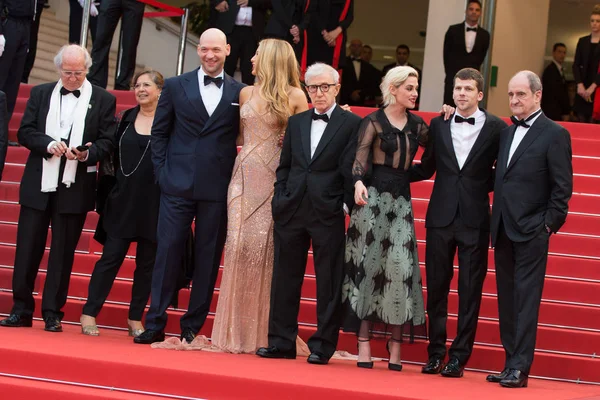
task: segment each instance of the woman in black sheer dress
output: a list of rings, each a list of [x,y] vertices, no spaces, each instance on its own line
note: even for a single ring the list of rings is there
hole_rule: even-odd
[[[88,297],[80,320],[83,335],[99,336],[96,319],[105,301],[132,242],[137,242],[136,263],[128,321],[129,335],[138,336],[143,330],[141,319],[150,294],[151,281],[156,249],[156,234],[160,193],[154,177],[150,146],[150,135],[154,116],[164,79],[160,73],[152,70],[147,70],[137,74],[133,80],[134,89],[138,106],[123,112],[116,133],[117,146],[112,158],[116,181],[103,206],[99,201],[98,209],[100,216],[95,238],[104,244],[103,254],[95,266],[89,285]]]
[[[391,69],[386,75],[381,85],[385,107],[365,117],[361,124],[352,172],[355,185],[355,203],[348,231],[345,258],[346,275],[344,280],[343,297],[346,313],[344,330],[358,333],[358,367],[372,368],[369,339],[372,332],[387,330],[391,331],[391,338],[388,344],[390,355],[388,368],[397,371],[402,369],[400,354],[403,328],[408,326],[412,338],[418,328],[418,333],[425,332],[425,314],[413,219],[409,181],[406,171],[411,165],[419,145],[426,145],[428,128],[422,119],[408,111],[416,105],[418,82],[418,74],[413,68],[404,66]]]

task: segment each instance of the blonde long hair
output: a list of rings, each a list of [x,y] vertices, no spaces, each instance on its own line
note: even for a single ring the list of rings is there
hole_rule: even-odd
[[[293,49],[289,43],[285,41],[277,39],[264,39],[259,44],[257,52],[256,67],[256,77],[259,84],[259,94],[267,103],[267,110],[275,119],[279,127],[286,128],[289,117],[293,114],[293,110],[290,104],[290,97],[291,87],[301,88],[299,73],[299,66]]]

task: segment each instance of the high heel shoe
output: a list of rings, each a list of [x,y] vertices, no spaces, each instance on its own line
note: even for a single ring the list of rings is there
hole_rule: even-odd
[[[388,364],[388,368],[389,370],[398,371],[398,372],[402,371],[402,364],[397,364],[389,362]],[[390,341],[392,341],[398,343],[403,343],[401,342],[403,341],[392,338],[390,338],[386,344],[386,348],[391,360]]]
[[[82,334],[89,336],[99,336],[99,330],[95,322],[95,318],[94,318],[90,316],[85,316],[85,317],[94,319],[94,323],[92,324],[85,325],[83,322],[84,318],[83,314],[80,319],[81,326],[81,330]]]
[[[373,367],[373,361],[368,361],[370,362],[357,362],[357,367],[361,368],[372,369]],[[358,338],[357,340],[362,343],[366,342],[370,342],[370,339],[364,339]],[[357,350],[358,348],[359,344],[357,342]]]
[[[144,328],[143,327],[140,329],[134,329],[131,325],[131,320],[128,319],[127,323],[128,325],[128,335],[131,337],[137,337],[143,333],[144,332]]]

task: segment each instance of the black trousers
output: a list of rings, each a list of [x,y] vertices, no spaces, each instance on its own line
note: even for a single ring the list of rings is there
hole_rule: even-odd
[[[180,321],[181,330],[190,329],[196,334],[202,327],[209,311],[227,232],[227,202],[213,202],[192,200],[161,193],[157,234],[157,250],[152,279],[150,308],[146,316],[146,329],[164,330],[167,320],[167,311],[176,288],[177,279],[179,275],[192,221],[196,218],[195,233],[195,263],[188,309]]]
[[[69,0],[70,9],[69,20],[69,43],[80,43],[83,13],[83,9],[79,4],[78,0]],[[89,31],[91,35],[92,45],[95,41],[96,33],[97,28],[98,16],[94,17],[90,15],[89,24]],[[100,2],[99,0],[95,0],[96,3]]]
[[[487,272],[489,241],[489,230],[465,226],[458,212],[456,217],[449,226],[441,228],[427,228],[426,238],[427,311],[429,319],[429,337],[428,356],[445,358],[447,333],[446,328],[448,308],[448,296],[454,271],[453,264],[455,254],[458,248],[459,277],[458,284],[459,305],[457,333],[449,351],[449,357],[457,357],[462,366],[466,364],[472,352],[474,343],[481,301],[483,284]]]
[[[83,314],[96,317],[99,313],[110,292],[115,279],[133,241],[137,241],[136,258],[136,268],[134,274],[132,290],[132,296],[129,311],[129,320],[141,321],[142,316],[150,295],[151,281],[156,252],[156,243],[145,239],[126,239],[118,238],[108,235],[103,250],[102,256],[95,266],[89,285],[87,301],[83,308]]]
[[[285,351],[295,349],[298,330],[298,316],[301,297],[301,291],[311,240],[313,250],[317,289],[317,329],[307,343],[311,351],[330,358],[336,350],[341,322],[341,297],[343,278],[343,265],[345,230],[344,216],[341,210],[339,218],[330,226],[323,224],[316,214],[308,195],[305,195],[295,214],[287,224],[281,225],[274,221],[274,266],[271,291],[268,341],[270,345]]]
[[[536,340],[537,326],[546,269],[549,241],[549,235],[544,228],[535,238],[525,242],[514,242],[509,239],[502,223],[498,233],[495,250],[495,260],[501,341],[506,353],[505,368],[517,369],[528,374],[533,360]]]
[[[113,36],[120,18],[122,17],[122,37],[121,52],[117,61],[117,70],[114,86],[115,90],[130,90],[130,83],[135,72],[137,47],[139,42],[143,20],[144,4],[134,0],[104,0],[100,5],[96,31],[96,37],[93,44],[92,54],[93,64],[88,75],[88,81],[105,89],[108,81],[109,61],[109,54]]]
[[[255,55],[258,44],[251,27],[236,25],[231,33],[226,37],[231,49],[230,55],[226,58],[224,68],[225,72],[231,76],[233,76],[239,59],[242,78],[242,82],[248,85],[253,85],[255,79],[252,73],[252,69],[251,58]]]
[[[30,36],[28,51],[21,80],[22,83],[28,83],[29,76],[32,69],[34,65],[35,60],[37,51],[37,45],[40,22],[41,15],[44,7],[38,5],[36,12],[35,20],[31,23]]]
[[[31,19],[17,19],[7,18],[4,23],[4,36],[6,40],[5,48],[4,52],[0,58],[0,90],[6,94],[8,115],[9,121],[12,116],[16,103],[19,88],[27,56],[31,32]]]
[[[44,319],[52,315],[61,319],[64,315],[61,310],[66,302],[75,249],[80,237],[87,214],[62,214],[57,211],[56,194],[51,194],[47,209],[42,211],[21,205],[18,225],[15,263],[12,283],[14,304],[11,312],[17,314],[28,316],[33,316],[35,305],[33,295],[34,285],[45,249],[48,230],[50,222],[52,235],[45,283],[42,298],[42,315]]]

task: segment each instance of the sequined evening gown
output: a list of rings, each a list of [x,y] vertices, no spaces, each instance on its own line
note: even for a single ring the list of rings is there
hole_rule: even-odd
[[[268,325],[271,283],[273,268],[273,223],[271,208],[276,169],[279,163],[281,149],[278,144],[280,131],[270,114],[260,114],[256,111],[257,107],[252,97],[241,107],[240,114],[244,143],[236,161],[228,193],[228,226],[223,275],[221,280],[218,304],[211,337],[213,346],[223,351],[235,353],[254,353],[257,348],[268,346]],[[309,354],[308,348],[305,343],[297,339],[298,354]]]

